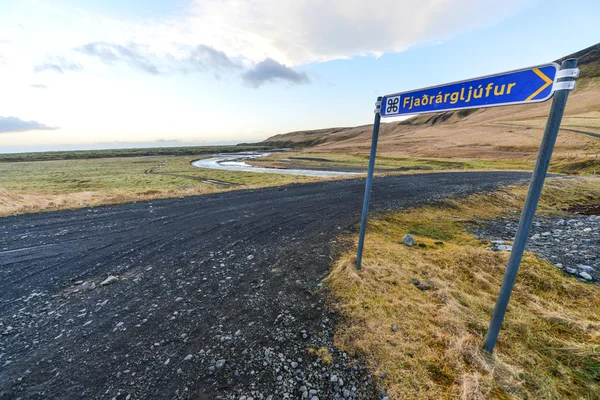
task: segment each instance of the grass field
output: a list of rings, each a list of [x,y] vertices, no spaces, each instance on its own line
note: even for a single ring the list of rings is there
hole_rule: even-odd
[[[210,193],[234,189],[260,187],[279,185],[295,182],[307,182],[315,179],[298,176],[283,176],[272,174],[266,174],[209,170],[194,167],[189,163],[199,157],[186,156],[170,157],[153,157],[105,158],[81,160],[66,160],[23,162],[0,162],[0,215],[6,215],[22,213],[83,207],[88,206]],[[230,185],[209,183],[203,180],[221,181]]]
[[[56,157],[64,159],[40,161],[0,162],[0,215],[63,209],[136,201],[211,193],[246,188],[255,188],[313,181],[323,179],[298,176],[201,169],[190,165],[192,161],[204,156],[156,156],[73,159],[71,152]],[[533,170],[533,161],[523,160],[479,160],[437,159],[378,156],[376,160],[376,174],[396,174],[435,171],[487,170]],[[319,153],[307,151],[273,152],[270,156],[246,161],[253,165],[281,168],[298,168],[366,172],[370,156],[363,154]],[[579,159],[559,158],[554,160],[550,168],[551,172],[575,174],[592,174],[596,169],[600,172],[600,159]],[[45,154],[42,158],[51,157]]]
[[[392,157],[376,156],[376,172],[411,171],[469,170],[482,170],[486,169],[503,170],[532,170],[534,164],[530,161],[508,160],[458,160],[429,158]],[[369,159],[369,154],[313,153],[308,150],[303,152],[296,152],[274,153],[267,157],[262,157],[248,162],[255,165],[283,168],[310,168],[314,169],[325,168],[352,168],[367,171]]]
[[[531,254],[525,255],[493,360],[481,348],[509,254],[484,250],[489,244],[475,239],[468,228],[489,219],[501,217],[522,208],[527,186],[522,185],[489,193],[479,194],[438,206],[426,206],[378,216],[370,223],[365,245],[363,268],[358,272],[355,267],[355,247],[336,262],[326,282],[334,297],[334,306],[341,314],[341,325],[336,334],[335,343],[345,351],[365,358],[376,376],[385,372],[388,395],[393,399],[600,399],[600,286],[586,283],[567,277],[557,268]],[[568,180],[549,180],[544,191],[540,208],[546,212],[558,213],[574,204],[598,203],[600,196],[600,178],[577,178]],[[401,244],[402,236],[411,231],[418,242],[427,246],[410,248]],[[414,279],[431,280],[436,290],[419,291],[413,283]]]

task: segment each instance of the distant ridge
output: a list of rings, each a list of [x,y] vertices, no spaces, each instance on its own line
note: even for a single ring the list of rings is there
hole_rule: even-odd
[[[550,102],[515,106],[466,110],[416,116],[404,121],[381,124],[380,154],[398,157],[420,157],[441,158],[530,159],[535,157],[545,122]],[[559,59],[558,63],[567,58],[578,58],[581,75],[577,82],[577,89],[571,94],[557,145],[557,156],[564,152],[567,157],[573,154],[590,154],[600,151],[600,43]],[[319,152],[365,153],[370,149],[371,125],[353,126],[291,132],[270,137],[261,144],[284,147],[307,148]]]

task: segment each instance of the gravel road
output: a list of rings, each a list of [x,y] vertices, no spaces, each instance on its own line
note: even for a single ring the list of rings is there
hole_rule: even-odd
[[[0,399],[102,399],[258,399],[303,398],[316,399],[384,397],[378,377],[370,377],[359,362],[336,350],[332,342],[336,317],[328,309],[321,283],[342,243],[336,242],[337,235],[356,231],[362,203],[364,179],[326,182],[76,210],[0,218]],[[373,209],[380,211],[422,204],[450,196],[460,195],[527,178],[530,174],[511,172],[475,172],[408,175],[375,179],[372,198]]]

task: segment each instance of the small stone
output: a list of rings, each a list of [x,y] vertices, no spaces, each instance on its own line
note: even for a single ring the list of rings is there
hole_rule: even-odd
[[[567,267],[565,269],[568,273],[572,274],[576,274],[577,272],[577,270],[575,268]]]
[[[590,281],[593,280],[593,277],[588,273],[584,271],[583,271],[579,273],[579,277],[580,276],[585,279]]]
[[[495,248],[499,251],[510,251],[512,250],[512,246],[508,245],[500,245]]]
[[[102,282],[101,281],[100,285],[103,286],[109,285],[118,281],[119,279],[115,276],[113,276],[111,275]]]
[[[392,325],[392,330],[393,332],[397,332],[397,326],[396,325]]]
[[[586,265],[578,264],[580,265],[577,265],[578,268],[588,272],[593,272],[595,269],[593,267]]]
[[[189,361],[194,357],[190,354],[188,355],[184,358],[184,361]]]
[[[223,359],[216,361],[216,365],[215,363],[216,368],[220,369],[221,368],[225,365],[226,360],[224,359]]]
[[[291,363],[291,367],[295,369],[298,367],[298,363],[294,361]]]
[[[411,247],[415,245],[416,245],[416,240],[410,234],[406,234],[403,238],[402,241],[404,245]]]
[[[254,255],[248,255],[247,258],[248,261],[250,261],[254,259]]]
[[[181,297],[177,297],[175,300],[175,302],[179,302],[183,300],[183,298]]]

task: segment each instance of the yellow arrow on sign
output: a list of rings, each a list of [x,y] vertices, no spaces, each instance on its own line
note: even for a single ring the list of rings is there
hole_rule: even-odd
[[[533,68],[532,70],[545,82],[540,88],[524,100],[526,101],[530,101],[531,100],[545,89],[554,82],[549,78],[537,68]]]

